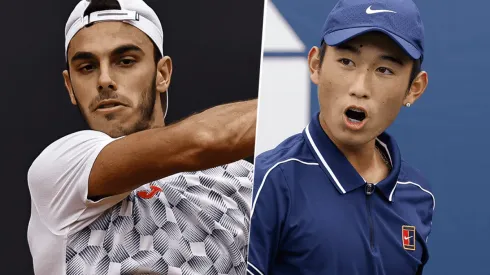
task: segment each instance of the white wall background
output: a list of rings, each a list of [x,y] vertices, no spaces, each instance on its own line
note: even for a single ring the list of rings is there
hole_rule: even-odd
[[[259,94],[259,113],[256,144],[256,155],[275,147],[286,138],[302,131],[310,119],[309,109],[310,99],[310,84],[306,52],[306,47],[270,0],[267,4],[265,23],[264,58],[262,65],[261,82]]]

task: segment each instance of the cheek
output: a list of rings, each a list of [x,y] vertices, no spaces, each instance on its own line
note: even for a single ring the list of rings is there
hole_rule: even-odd
[[[349,80],[345,75],[335,74],[335,72],[330,72],[322,74],[318,87],[319,98],[319,102],[323,112],[337,112],[339,108],[343,108],[343,105],[339,103],[343,100],[341,99],[346,96],[346,92],[349,88],[348,86]]]
[[[131,99],[135,103],[139,102],[141,95],[144,91],[152,86],[155,72],[151,70],[139,66],[131,70],[120,76],[119,81],[119,93],[122,93]]]
[[[391,124],[397,116],[400,111],[404,96],[404,92],[399,92],[397,93],[385,93],[383,97],[379,98],[378,103],[377,110],[377,114],[378,118],[387,121],[385,122]]]
[[[75,81],[73,79],[72,82],[73,91],[77,101],[77,104],[85,109],[89,107],[88,106],[95,96],[97,95],[96,84],[95,82],[89,79],[79,79]]]
[[[373,91],[372,96],[375,100],[381,107],[389,109],[396,108],[400,107],[405,97],[408,88],[407,81],[400,78],[388,79],[379,79],[373,82]]]

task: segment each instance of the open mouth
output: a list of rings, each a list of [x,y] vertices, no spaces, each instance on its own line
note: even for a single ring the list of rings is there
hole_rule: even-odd
[[[366,112],[365,110],[357,107],[349,107],[345,112],[345,114],[348,120],[353,123],[360,123],[367,117]]]

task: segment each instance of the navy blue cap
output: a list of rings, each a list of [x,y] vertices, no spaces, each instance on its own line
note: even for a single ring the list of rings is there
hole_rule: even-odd
[[[424,50],[424,28],[418,8],[412,0],[340,0],[330,13],[322,29],[322,39],[328,46],[335,46],[364,33],[374,31],[379,31],[389,36],[410,56],[414,59],[423,58]]]

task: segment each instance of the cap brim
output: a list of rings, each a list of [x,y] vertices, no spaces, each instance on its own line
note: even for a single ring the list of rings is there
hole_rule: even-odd
[[[362,34],[373,31],[378,31],[383,33],[387,35],[391,38],[409,55],[414,59],[418,59],[422,56],[419,50],[402,38],[392,33],[381,28],[373,27],[361,27],[357,28],[344,29],[336,31],[329,33],[324,36],[324,41],[330,46],[335,46]]]

